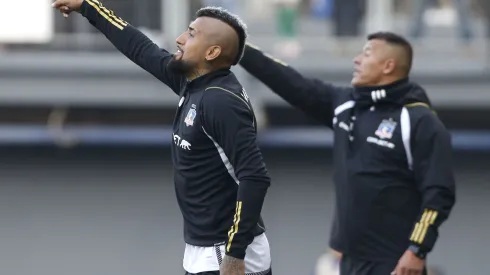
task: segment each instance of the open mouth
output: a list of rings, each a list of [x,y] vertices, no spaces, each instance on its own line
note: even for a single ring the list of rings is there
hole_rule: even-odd
[[[179,48],[181,47],[177,47],[177,50],[175,54],[173,55],[178,56],[179,56],[183,55],[183,51]]]

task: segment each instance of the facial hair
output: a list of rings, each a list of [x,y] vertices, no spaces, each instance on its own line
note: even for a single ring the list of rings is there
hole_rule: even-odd
[[[194,66],[188,62],[184,61],[182,58],[178,59],[175,58],[175,55],[172,55],[172,59],[168,62],[167,67],[169,71],[175,74],[179,75],[183,75],[185,76],[189,74],[194,70]]]

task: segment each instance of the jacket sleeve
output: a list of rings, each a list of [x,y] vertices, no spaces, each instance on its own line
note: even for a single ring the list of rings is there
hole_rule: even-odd
[[[251,108],[246,99],[228,91],[216,89],[210,89],[205,92],[203,103],[203,128],[206,134],[215,143],[228,171],[238,185],[236,208],[232,226],[228,233],[228,240],[226,244],[226,254],[243,260],[247,246],[254,240],[253,230],[259,221],[263,203],[270,183],[270,179],[260,150],[257,144],[255,121]]]
[[[298,108],[314,119],[332,128],[332,122],[334,115],[335,104],[339,95],[345,88],[337,86],[315,79],[310,79],[305,77],[285,63],[261,51],[256,47],[247,43],[244,54],[240,62],[240,64],[244,69],[263,83],[275,93],[292,105]]]
[[[413,145],[413,169],[418,189],[422,195],[422,203],[421,212],[410,237],[411,244],[416,246],[426,253],[430,252],[433,248],[438,237],[438,229],[441,225],[448,217],[455,203],[455,181],[453,173],[452,160],[452,147],[450,134],[446,129],[442,122],[432,113],[422,116],[415,126]]]
[[[123,54],[136,64],[151,74],[171,88],[178,95],[180,91],[180,83],[182,83],[183,78],[168,71],[167,66],[172,57],[170,53],[163,49],[161,49],[140,31],[115,15],[113,11],[109,10],[102,5],[100,1],[96,0],[85,0],[82,4],[80,12],[91,24],[107,37],[110,42]]]

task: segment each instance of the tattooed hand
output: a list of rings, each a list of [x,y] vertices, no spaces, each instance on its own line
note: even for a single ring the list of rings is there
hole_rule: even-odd
[[[244,275],[245,273],[245,267],[244,260],[239,259],[235,258],[225,255],[223,259],[222,263],[220,267],[220,275]]]

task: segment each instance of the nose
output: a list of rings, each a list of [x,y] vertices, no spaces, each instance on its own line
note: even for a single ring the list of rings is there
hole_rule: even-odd
[[[353,63],[356,65],[359,65],[361,62],[361,56],[360,54],[358,55],[353,59]]]
[[[184,45],[185,43],[185,32],[183,33],[179,36],[176,39],[176,43],[179,45]]]

